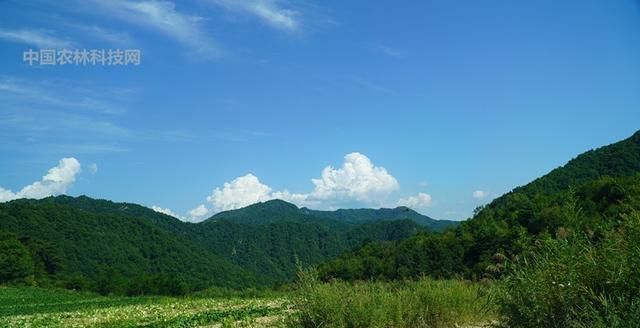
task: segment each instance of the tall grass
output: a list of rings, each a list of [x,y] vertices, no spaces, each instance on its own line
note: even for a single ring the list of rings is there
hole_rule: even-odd
[[[498,289],[496,288],[495,300],[505,325],[511,327],[640,327],[640,216],[636,213],[628,216],[615,227],[607,227],[600,236],[589,233],[573,232],[569,229],[561,229],[558,238],[543,240],[535,251],[508,265],[508,273]]]
[[[416,281],[395,282],[391,283],[381,282],[360,282],[352,283],[337,281],[323,284],[317,281],[313,272],[303,272],[300,279],[298,294],[294,301],[294,311],[288,323],[290,327],[447,327],[469,324],[486,323],[493,317],[487,306],[479,286],[471,283],[449,280],[445,281],[426,278]]]

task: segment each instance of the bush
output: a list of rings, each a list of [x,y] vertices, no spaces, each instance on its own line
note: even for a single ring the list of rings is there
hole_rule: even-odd
[[[504,324],[510,327],[640,327],[640,215],[635,213],[625,217],[617,227],[604,227],[601,235],[590,232],[573,232],[569,229],[560,229],[558,239],[549,238],[540,242],[536,250],[507,265],[508,274],[497,290],[495,300],[501,313],[504,317]]]
[[[485,306],[485,302],[479,294],[480,287],[463,281],[422,279],[418,281],[409,281],[389,283],[379,282],[360,282],[352,283],[337,281],[326,283],[318,282],[313,272],[305,272],[300,274],[298,294],[294,302],[294,314],[288,324],[292,327],[450,327],[456,324],[481,323],[489,321],[491,315]]]

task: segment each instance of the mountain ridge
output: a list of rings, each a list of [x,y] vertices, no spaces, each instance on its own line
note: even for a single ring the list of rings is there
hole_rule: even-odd
[[[319,219],[326,219],[333,220],[340,223],[353,224],[358,224],[368,222],[400,220],[409,219],[429,229],[436,231],[440,231],[456,225],[460,222],[447,220],[437,220],[425,215],[423,215],[407,207],[403,206],[392,208],[365,208],[339,209],[331,211],[323,210],[315,210],[304,207],[299,207],[293,204],[280,199],[274,199],[263,202],[256,203],[239,209],[220,212],[201,222],[204,223],[219,220],[227,220],[238,223],[247,224],[267,224],[277,222],[285,222],[294,219],[306,221],[316,221]]]

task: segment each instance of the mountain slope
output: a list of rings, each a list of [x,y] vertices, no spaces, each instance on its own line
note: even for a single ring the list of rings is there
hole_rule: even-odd
[[[72,288],[91,289],[107,293],[111,292],[137,294],[142,293],[179,293],[211,286],[245,287],[254,285],[258,282],[255,276],[211,252],[206,251],[186,239],[159,228],[150,220],[140,216],[110,213],[94,213],[63,204],[58,204],[50,199],[40,200],[18,200],[0,205],[0,230],[15,236],[32,254],[36,269],[34,273],[37,282],[45,285],[50,283]],[[162,290],[170,285],[177,286],[183,290]],[[107,282],[115,285],[106,287]]]
[[[333,211],[323,211],[311,210],[306,208],[302,208],[303,213],[309,214],[320,217],[336,220],[341,222],[354,223],[374,222],[379,221],[406,220],[411,220],[433,231],[442,231],[459,224],[460,222],[444,220],[436,220],[424,215],[420,214],[413,210],[406,207],[395,207],[397,208],[365,209],[340,209]]]
[[[344,226],[314,222],[301,222],[283,221],[257,225],[248,225],[222,220],[217,220],[198,226],[192,233],[191,238],[208,249],[228,259],[246,269],[268,278],[270,282],[284,282],[294,277],[298,263],[306,266],[319,264],[369,240],[397,240],[407,238],[425,229],[411,220],[386,221]]]
[[[239,210],[223,212],[200,224],[187,223],[136,204],[93,199],[85,196],[75,197],[59,196],[36,200],[19,200],[0,204],[0,243],[7,239],[7,243],[16,254],[24,254],[24,246],[31,256],[36,268],[32,273],[37,284],[94,290],[104,293],[178,293],[182,290],[194,290],[209,286],[238,287],[257,286],[287,281],[294,276],[297,264],[314,265],[327,260],[368,240],[396,240],[412,236],[425,228],[410,220],[373,221],[369,218],[347,222],[305,213],[294,205],[276,200],[250,206]],[[24,256],[11,263],[25,263]],[[179,290],[169,290],[171,286],[179,286]]]
[[[440,235],[422,233],[397,243],[382,243],[374,242],[342,255],[336,260],[324,264],[319,268],[324,278],[363,279],[377,278],[390,279],[403,279],[427,274],[437,277],[465,276],[471,278],[497,275],[495,255],[514,257],[526,250],[538,237],[547,234],[554,235],[567,227],[574,229],[578,228],[597,234],[602,222],[613,224],[620,218],[634,210],[640,210],[640,131],[629,138],[616,143],[583,153],[563,166],[543,176],[496,199],[485,207],[478,210],[472,219],[464,222],[457,228]]]

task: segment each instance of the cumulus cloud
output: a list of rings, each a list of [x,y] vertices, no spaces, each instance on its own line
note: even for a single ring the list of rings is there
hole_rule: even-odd
[[[215,211],[223,211],[241,208],[256,203],[266,201],[272,199],[271,193],[272,189],[268,186],[261,183],[257,177],[252,174],[248,174],[237,178],[230,182],[224,183],[222,188],[215,188],[212,194],[206,200],[211,203]]]
[[[431,195],[424,193],[419,193],[416,195],[401,199],[397,201],[397,206],[403,206],[418,210],[419,209],[423,209],[430,206],[432,202],[432,198]]]
[[[164,208],[154,205],[150,208],[153,210],[160,213],[167,215],[184,220],[185,219],[181,216],[177,214],[170,209],[168,208]]]
[[[299,11],[283,6],[282,1],[274,0],[210,0],[211,2],[231,11],[245,13],[253,16],[259,19],[263,22],[275,28],[291,32],[299,29],[301,25],[300,18],[300,12]]]
[[[169,208],[164,208],[159,206],[153,205],[151,209],[159,213],[165,214],[178,219],[185,222],[199,222],[204,220],[209,211],[204,205],[200,205],[197,207],[189,211],[187,216],[181,215],[177,213]]]
[[[13,192],[4,188],[0,188],[0,202],[4,202],[16,199],[23,198],[41,199],[50,196],[64,194],[67,190],[75,181],[76,176],[81,170],[81,164],[76,158],[64,158],[59,161],[58,165],[50,169],[46,175],[39,181],[34,182],[17,192]]]
[[[336,169],[330,166],[327,167],[323,170],[320,179],[311,179],[316,188],[310,194],[311,198],[320,199],[324,199],[347,198],[366,202],[371,200],[377,196],[390,193],[399,189],[399,182],[383,167],[378,167],[374,165],[368,157],[359,153],[355,152],[349,154],[344,157],[345,161],[341,168]]]
[[[333,208],[335,204],[359,203],[379,205],[381,200],[393,192],[399,189],[399,182],[383,167],[374,165],[368,157],[360,153],[355,152],[345,155],[343,164],[338,168],[328,166],[323,169],[320,177],[311,180],[314,187],[309,193],[294,193],[287,190],[275,191],[269,186],[263,183],[254,175],[249,173],[226,183],[221,187],[216,187],[207,199],[210,209],[202,205],[189,212],[190,216],[194,221],[203,219],[206,214],[241,208],[249,205],[274,199],[281,199],[298,205],[319,208]]]
[[[488,197],[488,192],[480,190],[476,190],[472,193],[472,197],[476,199],[484,199],[487,195]]]
[[[199,221],[205,217],[209,212],[209,210],[204,206],[206,205],[202,204],[197,207],[193,209],[188,212],[189,216],[195,221]]]

